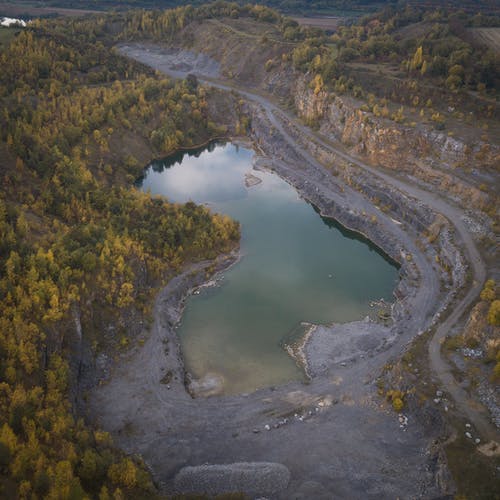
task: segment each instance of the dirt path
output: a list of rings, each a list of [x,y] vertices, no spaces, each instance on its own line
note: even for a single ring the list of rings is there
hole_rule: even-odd
[[[232,26],[219,20],[215,18],[210,20],[210,22],[219,26],[222,30],[226,30],[234,33],[243,38],[248,38],[254,40],[258,40],[262,38],[263,34],[253,34],[239,30]],[[285,45],[296,46],[297,42],[286,41],[279,39],[273,37],[268,34],[264,34],[267,38],[267,39],[281,45]]]
[[[89,411],[100,426],[112,433],[117,443],[130,453],[140,453],[151,468],[163,492],[170,494],[195,490],[204,474],[215,474],[222,494],[229,478],[259,472],[260,495],[278,499],[338,498],[361,499],[397,498],[434,498],[446,492],[446,484],[436,484],[436,477],[444,477],[432,441],[440,432],[436,408],[431,403],[422,410],[430,416],[432,435],[418,420],[410,418],[410,426],[401,426],[397,416],[380,404],[374,382],[383,365],[399,355],[418,332],[431,324],[443,295],[434,265],[418,247],[409,228],[380,211],[360,193],[339,183],[289,132],[291,122],[308,141],[319,143],[334,154],[351,162],[388,185],[427,204],[450,219],[468,251],[476,283],[455,308],[453,313],[438,329],[431,343],[431,363],[436,374],[443,378],[444,390],[457,397],[457,406],[467,402],[467,398],[447,380],[447,367],[440,357],[440,340],[476,296],[484,279],[484,266],[470,236],[461,220],[461,211],[433,195],[373,168],[298,123],[263,96],[210,79],[210,84],[224,90],[235,90],[253,105],[254,125],[267,140],[272,135],[271,152],[263,162],[292,184],[308,199],[330,215],[351,214],[354,219],[376,217],[378,234],[386,235],[396,251],[400,248],[411,253],[420,272],[418,287],[410,290],[411,311],[389,331],[384,328],[379,333],[373,324],[365,329],[361,321],[352,327],[352,334],[364,338],[380,334],[381,349],[361,348],[342,362],[330,359],[322,373],[307,385],[297,382],[235,396],[192,399],[185,391],[182,357],[173,325],[180,319],[183,299],[191,288],[204,281],[203,263],[173,279],[156,299],[154,327],[146,343],[116,363],[114,373],[107,383],[96,388],[89,397]],[[133,57],[162,71],[168,72],[157,53],[140,52],[135,46]],[[482,430],[482,415],[472,412],[469,419]],[[280,491],[273,490],[272,478],[280,476]],[[214,469],[203,464],[225,464]]]
[[[258,103],[264,108],[271,122],[287,140],[291,145],[297,148],[295,142],[284,129],[281,122],[277,117],[283,115],[306,136],[341,158],[354,164],[372,175],[382,179],[385,183],[422,202],[436,212],[444,215],[455,229],[467,253],[468,261],[471,267],[473,282],[464,298],[455,305],[452,312],[438,327],[429,344],[429,354],[431,366],[434,373],[438,378],[443,391],[449,393],[459,409],[488,440],[498,439],[498,434],[496,430],[482,412],[478,411],[471,403],[471,399],[465,390],[458,385],[451,372],[451,367],[441,354],[441,344],[446,336],[473,302],[477,299],[486,279],[486,268],[473,239],[462,220],[463,210],[448,203],[435,194],[406,182],[369,165],[351,154],[347,153],[341,145],[335,145],[330,141],[297,122],[297,119],[279,108],[263,96],[241,89],[223,84],[210,79],[206,82],[225,90],[234,90],[250,100]],[[314,163],[318,162],[308,153],[301,148],[301,153],[307,161]]]

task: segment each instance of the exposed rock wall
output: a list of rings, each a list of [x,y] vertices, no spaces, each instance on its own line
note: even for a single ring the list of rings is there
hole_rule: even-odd
[[[354,152],[364,156],[372,163],[409,174],[421,181],[431,185],[439,191],[465,205],[484,209],[489,201],[488,195],[476,186],[461,178],[453,168],[458,164],[492,168],[500,163],[500,148],[484,143],[468,144],[425,125],[418,125],[414,127],[400,125],[390,120],[376,117],[371,113],[360,110],[360,103],[349,97],[330,94],[324,91],[316,93],[310,88],[304,76],[295,80],[294,103],[299,115],[307,121],[319,123],[321,133],[333,137],[352,148]]]

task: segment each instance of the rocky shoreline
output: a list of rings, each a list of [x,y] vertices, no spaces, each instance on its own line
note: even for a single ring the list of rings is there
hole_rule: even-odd
[[[443,427],[433,425],[435,408],[430,418],[395,415],[378,399],[375,381],[384,365],[400,356],[414,338],[437,322],[444,309],[455,300],[465,281],[467,266],[455,241],[456,235],[447,224],[439,225],[438,216],[421,200],[416,199],[364,171],[314,141],[299,140],[300,126],[274,114],[274,106],[258,97],[244,105],[253,125],[249,136],[257,152],[255,167],[275,171],[323,214],[366,237],[402,266],[392,311],[393,325],[387,326],[367,321],[310,328],[298,351],[310,377],[310,384],[295,382],[246,394],[192,398],[185,388],[186,376],[175,329],[187,296],[206,281],[210,263],[198,263],[169,282],[156,299],[153,328],[147,341],[116,366],[109,382],[92,390],[89,400],[89,417],[114,436],[117,443],[130,453],[141,453],[161,490],[166,494],[197,493],[191,478],[217,477],[218,493],[227,492],[227,481],[239,473],[243,478],[256,471],[279,471],[283,481],[278,490],[273,490],[264,472],[255,481],[263,486],[252,495],[272,493],[272,498],[354,498],[372,499],[398,497],[432,498],[452,493],[454,487],[442,479],[445,466],[434,441],[443,434]],[[213,271],[222,271],[232,262],[221,257]],[[148,64],[147,56],[137,50],[131,55]],[[224,466],[206,469],[206,464]],[[170,371],[167,384],[161,382]]]
[[[289,461],[295,452],[286,449],[273,461],[271,449],[282,437],[269,435],[280,432],[295,434],[294,427],[307,422],[309,433],[316,435],[329,427],[324,419],[335,410],[338,433],[338,418],[348,427],[353,420],[361,425],[367,410],[357,403],[372,392],[357,388],[357,380],[369,380],[385,361],[400,351],[402,336],[412,339],[410,308],[421,283],[415,263],[401,258],[401,279],[397,288],[398,299],[393,306],[394,323],[390,328],[373,322],[360,321],[341,325],[311,325],[294,355],[310,378],[310,384],[292,383],[246,395],[219,397],[221,381],[208,376],[207,380],[193,380],[185,370],[180,346],[175,327],[181,318],[186,299],[201,287],[214,280],[238,260],[238,253],[233,253],[215,261],[195,264],[170,281],[157,297],[153,330],[145,345],[130,355],[123,367],[116,368],[108,384],[93,391],[89,412],[98,424],[111,432],[119,444],[129,453],[141,453],[152,471],[157,483],[164,493],[199,493],[206,476],[205,463],[222,464],[210,470],[210,483],[219,485],[215,492],[228,492],[228,484],[237,484],[245,491],[246,481],[233,483],[236,471],[243,477],[270,470],[279,470],[286,479],[277,491],[270,483],[273,476],[263,472],[256,480],[261,487],[255,494],[272,493],[271,498],[290,498],[290,494],[306,489],[301,475]],[[428,441],[430,429],[424,430],[414,423],[414,433],[407,433],[408,446],[398,460],[416,459],[426,464],[433,455],[420,456],[413,450]],[[372,479],[383,493],[409,491],[406,470],[396,482],[401,485],[382,486],[384,474]],[[432,474],[423,477],[421,470],[430,466],[420,465],[415,469],[420,471],[412,480],[418,487],[438,493]],[[324,478],[311,484],[312,494],[327,498],[335,488]],[[369,411],[382,428],[391,429],[391,422],[399,423],[389,414]],[[268,400],[276,401],[273,412],[279,419],[261,419]],[[323,199],[314,189],[310,199],[302,189],[301,194],[324,210]],[[272,166],[280,166],[268,158],[256,157],[256,169]],[[391,256],[404,256],[404,249],[395,246],[383,249]],[[220,440],[228,445],[228,438],[234,442],[222,454],[218,450]],[[346,212],[351,222],[355,220],[352,204]],[[266,445],[255,446],[264,431]],[[395,453],[389,439],[387,455]],[[194,455],[191,442],[201,447]],[[364,444],[361,448],[365,454],[372,446]],[[212,430],[207,428],[207,422],[217,422]],[[353,430],[346,428],[342,432],[349,434]],[[143,371],[146,365],[148,374],[146,379]],[[373,448],[374,457],[380,451]],[[282,175],[289,182],[294,180]]]

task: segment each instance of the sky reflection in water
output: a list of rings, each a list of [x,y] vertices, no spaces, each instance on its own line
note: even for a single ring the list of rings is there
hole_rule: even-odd
[[[251,188],[245,188],[244,175],[251,170],[252,151],[229,144],[212,146],[209,150],[177,155],[166,162],[157,162],[149,168],[142,183],[142,188],[168,197],[171,201],[180,202],[191,200],[200,203],[209,203],[213,210],[230,215],[242,223],[241,252],[243,256],[239,263],[226,272],[221,287],[206,289],[188,300],[179,331],[187,369],[198,378],[212,372],[225,378],[225,393],[248,392],[260,387],[303,379],[303,373],[281,347],[283,339],[300,329],[301,322],[329,323],[350,321],[363,318],[370,311],[369,302],[381,298],[392,301],[392,292],[398,278],[397,269],[372,247],[321,218],[310,204],[301,199],[295,190],[276,175],[265,172],[251,172],[263,182]]]

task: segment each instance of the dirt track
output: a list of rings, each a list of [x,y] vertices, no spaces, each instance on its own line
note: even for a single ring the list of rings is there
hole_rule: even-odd
[[[431,363],[443,386],[456,400],[457,406],[468,406],[466,395],[450,382],[447,366],[439,355],[440,340],[477,295],[484,280],[485,269],[473,241],[461,220],[462,212],[430,193],[373,168],[302,126],[263,96],[240,89],[235,89],[252,104],[254,139],[259,141],[266,155],[258,164],[277,171],[326,214],[346,222],[377,216],[376,235],[394,257],[409,252],[420,275],[418,287],[410,287],[403,309],[382,346],[374,351],[366,347],[350,353],[349,359],[341,364],[335,356],[322,361],[323,371],[308,385],[294,383],[249,394],[223,398],[191,399],[184,389],[182,359],[172,326],[179,317],[183,298],[192,287],[203,280],[203,273],[194,278],[191,270],[170,282],[160,295],[155,306],[155,322],[152,333],[145,345],[120,363],[109,382],[93,391],[90,401],[91,413],[105,429],[111,431],[119,444],[129,451],[142,453],[165,493],[176,492],[174,476],[187,474],[185,467],[208,464],[225,464],[226,469],[218,470],[222,484],[245,463],[272,462],[286,467],[291,474],[288,484],[272,494],[272,498],[360,498],[431,497],[440,495],[446,485],[436,483],[436,478],[441,475],[431,441],[441,432],[436,411],[430,406],[427,412],[435,427],[436,435],[427,435],[419,422],[411,419],[408,427],[401,428],[396,414],[380,408],[374,381],[384,363],[401,353],[406,343],[435,320],[438,306],[443,299],[438,274],[427,257],[417,246],[411,229],[376,209],[371,202],[350,188],[328,174],[309,151],[299,145],[290,131],[291,124],[311,142],[318,143],[338,157],[346,159],[391,189],[402,192],[411,204],[413,198],[442,214],[452,223],[468,254],[475,283],[447,320],[440,324],[430,344]],[[168,60],[138,47],[123,52],[164,72],[170,73]],[[481,414],[468,408],[466,414],[486,438],[494,432]],[[374,335],[373,326],[366,332],[360,323],[351,334],[361,336]],[[223,90],[236,90],[223,82],[215,81],[213,73],[209,83]],[[168,366],[173,375],[170,385],[159,384]],[[188,468],[192,484],[196,484],[196,475],[206,470]],[[268,494],[265,478],[260,494]],[[174,76],[182,76],[191,70],[175,71]]]

